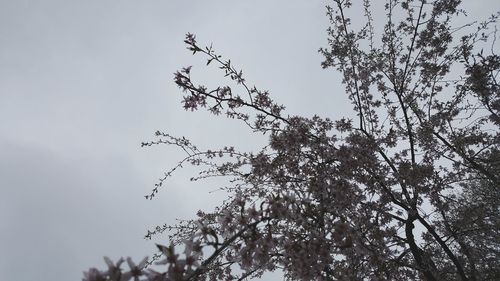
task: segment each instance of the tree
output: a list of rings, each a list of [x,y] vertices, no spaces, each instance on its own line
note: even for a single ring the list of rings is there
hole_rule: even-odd
[[[205,56],[208,64],[215,64],[235,83],[211,89],[193,82],[191,66],[184,68],[175,74],[174,80],[184,94],[183,103],[186,110],[207,110],[212,113],[241,121],[255,132],[269,135],[269,144],[257,153],[240,152],[229,146],[215,150],[201,150],[185,138],[179,138],[157,131],[157,140],[142,144],[148,146],[163,144],[175,145],[185,151],[186,157],[159,182],[147,198],[153,198],[171,173],[186,163],[205,168],[194,180],[218,176],[228,177],[232,184],[226,201],[212,212],[198,212],[198,218],[172,226],[156,227],[147,237],[170,230],[170,246],[158,245],[161,260],[156,264],[167,266],[160,272],[144,268],[145,260],[137,267],[129,258],[130,272],[121,272],[122,259],[115,265],[107,258],[109,271],[100,271],[94,268],[85,273],[85,280],[200,280],[245,280],[279,268],[288,280],[497,280],[500,276],[499,206],[500,168],[500,89],[497,79],[500,68],[500,57],[494,52],[499,12],[482,23],[454,27],[454,20],[462,11],[457,0],[415,1],[390,0],[385,4],[386,22],[380,35],[376,34],[369,1],[363,1],[364,25],[356,31],[346,11],[353,8],[349,0],[334,0],[326,10],[332,26],[328,29],[329,46],[319,50],[324,56],[323,68],[336,68],[342,74],[347,96],[352,103],[355,119],[343,118],[335,121],[317,116],[310,118],[287,115],[283,106],[273,101],[268,93],[248,84],[240,71],[209,47],[201,47],[193,34],[187,34],[185,42],[191,52]],[[184,245],[184,254],[176,253]],[[464,32],[474,27],[472,34]]]

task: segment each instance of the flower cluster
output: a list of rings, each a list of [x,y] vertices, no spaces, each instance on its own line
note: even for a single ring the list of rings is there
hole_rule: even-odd
[[[219,149],[201,150],[188,140],[157,131],[157,139],[142,146],[165,144],[176,146],[186,153],[186,157],[165,174],[146,198],[153,199],[163,182],[186,163],[202,170],[192,180],[223,176],[229,178],[228,198],[212,212],[199,212],[197,218],[148,231],[147,238],[169,230],[171,246],[158,246],[162,259],[155,264],[165,267],[159,272],[144,268],[146,259],[137,266],[127,259],[131,271],[121,273],[122,258],[115,264],[106,258],[107,272],[93,268],[85,273],[85,280],[246,280],[280,268],[288,280],[492,280],[500,274],[498,195],[500,167],[500,103],[497,77],[500,70],[500,60],[497,54],[485,55],[476,48],[483,42],[495,44],[497,14],[477,26],[477,30],[456,40],[454,36],[472,25],[452,28],[452,19],[460,15],[459,1],[439,0],[428,3],[414,0],[390,1],[385,5],[387,20],[378,44],[369,1],[362,1],[367,24],[357,31],[345,12],[353,7],[349,0],[333,0],[334,6],[326,10],[332,26],[328,31],[329,47],[319,50],[325,57],[322,67],[333,67],[342,73],[347,97],[352,103],[355,116],[334,121],[317,116],[309,118],[285,114],[285,108],[273,101],[269,93],[249,86],[242,73],[210,47],[200,48],[194,35],[188,33],[185,41],[190,51],[204,55],[208,64],[216,64],[235,86],[224,85],[212,89],[193,83],[191,66],[175,73],[174,80],[184,94],[183,105],[186,110],[205,110],[242,121],[256,132],[269,135],[269,144],[256,153],[240,152],[230,145]],[[451,70],[458,67],[465,71],[460,79],[453,78]],[[183,246],[184,254],[177,254],[175,249]],[[399,23],[395,15],[404,15]]]
[[[105,262],[108,266],[108,270],[104,271],[100,271],[95,268],[91,268],[86,272],[84,272],[84,281],[102,281],[109,280],[116,281],[141,280],[141,277],[146,277],[150,280],[155,280],[150,278],[156,275],[154,271],[148,270],[144,270],[144,268],[148,259],[147,257],[142,260],[139,264],[135,264],[129,256],[126,260],[130,271],[122,272],[121,265],[125,260],[121,257],[115,264],[108,257],[104,257]]]

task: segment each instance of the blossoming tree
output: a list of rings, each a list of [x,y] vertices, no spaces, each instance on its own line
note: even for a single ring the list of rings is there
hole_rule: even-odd
[[[210,47],[199,45],[194,35],[188,34],[185,41],[189,50],[206,58],[208,64],[215,64],[235,83],[210,89],[193,81],[191,66],[175,72],[175,82],[184,94],[183,102],[185,110],[204,110],[240,121],[257,133],[267,134],[270,143],[257,153],[240,152],[229,146],[214,150],[202,150],[185,138],[178,138],[162,132],[156,132],[157,140],[142,144],[146,146],[165,144],[180,147],[187,156],[158,183],[147,198],[152,199],[173,171],[186,164],[202,167],[202,172],[193,181],[218,176],[228,177],[232,183],[227,200],[212,212],[199,212],[195,219],[172,226],[157,227],[148,237],[168,230],[171,242],[169,246],[157,245],[162,254],[156,257],[158,268],[146,270],[147,258],[137,265],[128,257],[129,271],[121,271],[122,258],[116,264],[107,258],[108,270],[89,269],[84,280],[246,280],[261,276],[264,272],[282,269],[287,280],[496,280],[500,277],[500,220],[499,216],[500,158],[500,89],[497,79],[500,68],[500,57],[495,52],[497,14],[480,23],[455,26],[454,18],[461,13],[458,0],[412,1],[389,0],[385,5],[386,19],[382,34],[376,34],[369,1],[363,1],[364,26],[357,30],[345,11],[353,8],[349,0],[334,0],[326,10],[332,26],[328,29],[329,46],[320,50],[324,57],[323,68],[333,67],[342,73],[346,96],[352,102],[355,119],[343,118],[335,121],[317,116],[310,118],[289,115],[283,106],[274,102],[269,93],[249,84],[230,60],[225,60]]]

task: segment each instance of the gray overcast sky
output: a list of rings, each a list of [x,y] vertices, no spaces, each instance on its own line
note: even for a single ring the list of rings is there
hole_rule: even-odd
[[[343,94],[339,76],[332,70],[321,70],[318,48],[326,45],[327,20],[324,7],[327,1],[288,0],[218,1],[127,1],[94,0],[90,1],[51,0],[44,1],[0,0],[0,280],[80,280],[84,269],[93,266],[106,268],[101,256],[107,255],[114,259],[131,255],[136,261],[155,251],[153,243],[142,239],[149,227],[179,218],[191,218],[197,209],[210,209],[223,195],[207,193],[217,187],[215,182],[190,184],[188,172],[181,172],[169,180],[157,199],[149,202],[143,198],[163,172],[174,165],[182,155],[172,147],[140,148],[140,142],[153,139],[153,133],[159,129],[178,136],[186,136],[201,146],[216,147],[232,144],[245,150],[256,149],[266,138],[254,136],[241,124],[197,113],[184,112],[180,104],[181,96],[172,79],[174,72],[182,66],[195,65],[193,77],[212,86],[224,81],[218,69],[203,67],[205,60],[186,51],[183,41],[185,32],[197,33],[199,43],[214,44],[215,49],[243,70],[249,83],[270,91],[277,100],[285,104],[290,114],[318,115],[338,118],[348,112],[349,106]],[[500,8],[499,1],[465,1],[471,17],[484,16]]]

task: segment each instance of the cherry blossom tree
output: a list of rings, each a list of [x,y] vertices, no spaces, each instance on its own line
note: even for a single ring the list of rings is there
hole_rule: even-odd
[[[185,42],[192,53],[202,55],[210,66],[217,65],[229,81],[212,89],[193,81],[194,69],[187,67],[175,73],[174,80],[184,94],[183,105],[186,110],[204,110],[239,121],[256,133],[267,134],[269,143],[257,153],[239,151],[231,146],[209,150],[199,148],[185,138],[157,131],[157,139],[142,146],[167,144],[181,148],[187,155],[158,182],[147,198],[153,199],[171,174],[186,164],[199,167],[201,172],[191,180],[223,176],[230,180],[231,186],[225,188],[229,197],[212,212],[198,212],[196,218],[171,226],[159,226],[147,233],[148,238],[164,232],[169,232],[170,246],[158,245],[160,254],[137,265],[127,258],[130,270],[122,273],[120,260],[115,264],[107,258],[108,270],[89,269],[83,280],[246,280],[257,278],[267,271],[282,270],[286,280],[498,280],[500,276],[500,199],[500,89],[497,79],[500,69],[500,56],[495,53],[499,12],[484,21],[457,26],[455,19],[465,12],[460,9],[458,0],[412,1],[388,0],[385,5],[386,21],[378,35],[369,0],[359,7],[346,0],[333,0],[326,13],[332,25],[328,30],[328,46],[319,50],[324,56],[323,68],[334,68],[342,74],[346,97],[352,102],[353,115],[335,120],[318,116],[308,118],[292,115],[268,93],[248,83],[240,70],[210,47],[200,45],[193,34],[187,34]],[[346,15],[358,7],[364,16],[360,25]],[[158,269],[143,267],[156,261]]]

